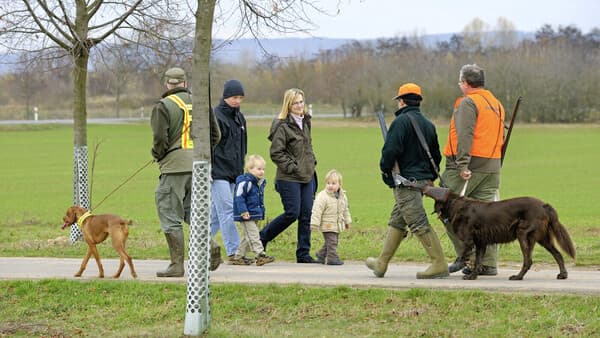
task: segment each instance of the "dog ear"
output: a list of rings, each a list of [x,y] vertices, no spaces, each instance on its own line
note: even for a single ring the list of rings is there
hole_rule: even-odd
[[[73,209],[74,215],[76,218],[76,220],[82,216],[87,210],[84,208],[80,206],[74,206],[72,207]]]
[[[72,206],[68,208],[66,214],[68,218],[73,218],[75,214],[74,206]]]
[[[446,188],[428,186],[424,186],[422,190],[423,194],[432,198],[437,202],[444,202],[447,200],[450,193],[450,189]]]

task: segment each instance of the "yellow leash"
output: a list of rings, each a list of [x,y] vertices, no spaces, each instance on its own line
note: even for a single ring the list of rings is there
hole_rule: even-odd
[[[130,176],[127,179],[114,189],[97,204],[96,205],[93,209],[90,209],[90,211],[97,208],[109,197],[119,189],[126,183],[129,181],[141,171],[147,167],[149,165],[154,162],[154,158],[145,164],[139,169]]]

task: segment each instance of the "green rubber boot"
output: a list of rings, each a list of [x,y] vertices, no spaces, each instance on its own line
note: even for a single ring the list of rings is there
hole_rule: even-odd
[[[369,256],[366,261],[366,266],[373,271],[374,275],[379,278],[383,277],[387,270],[388,264],[391,259],[395,253],[398,247],[407,234],[407,232],[397,229],[393,227],[389,227],[386,236],[384,240],[383,249],[379,257],[375,258]]]
[[[431,265],[424,271],[416,274],[417,279],[432,279],[441,278],[449,276],[448,268],[442,248],[439,240],[434,230],[430,229],[429,231],[417,235],[418,238],[432,261]]]
[[[156,273],[157,277],[182,277],[184,274],[184,237],[183,230],[176,230],[165,234],[166,239],[169,247],[171,261],[167,269],[163,271],[159,271]]]

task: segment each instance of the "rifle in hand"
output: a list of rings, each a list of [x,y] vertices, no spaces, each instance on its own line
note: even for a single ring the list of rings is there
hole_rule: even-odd
[[[401,176],[399,167],[397,161],[395,161],[394,166],[392,170],[392,176],[396,187],[401,185],[410,186],[415,186],[416,182],[414,179],[408,179],[402,176]],[[387,137],[387,127],[385,119],[382,111],[377,112],[379,123],[383,138],[384,143]]]

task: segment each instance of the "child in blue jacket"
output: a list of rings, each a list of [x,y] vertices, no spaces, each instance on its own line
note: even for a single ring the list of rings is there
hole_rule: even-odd
[[[262,245],[256,221],[263,220],[265,215],[264,196],[264,190],[266,183],[264,178],[265,166],[265,159],[259,155],[250,155],[247,160],[246,167],[247,172],[237,177],[234,192],[234,201],[233,206],[234,220],[240,222],[242,233],[242,240],[233,258],[229,262],[234,265],[249,265],[253,261],[245,257],[247,251],[253,251],[256,255],[256,265],[259,266],[275,261],[274,257],[267,256]]]

